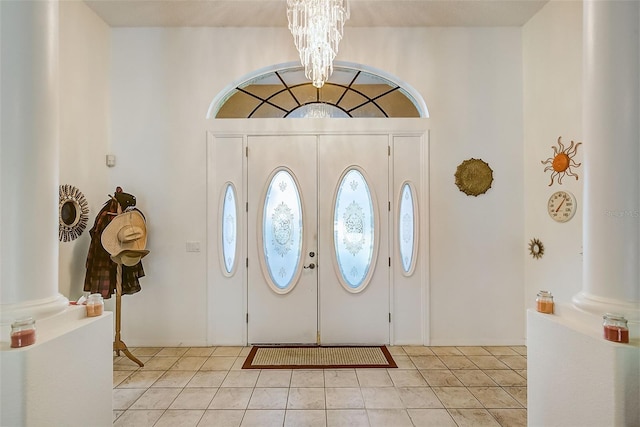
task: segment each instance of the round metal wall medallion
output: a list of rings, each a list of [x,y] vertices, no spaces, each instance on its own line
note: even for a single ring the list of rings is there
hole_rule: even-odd
[[[455,183],[461,191],[468,195],[477,196],[486,192],[491,186],[493,179],[493,172],[487,163],[480,159],[471,158],[462,162],[457,168],[455,175]]]
[[[529,252],[531,256],[535,259],[538,259],[542,257],[544,253],[544,247],[542,243],[539,239],[535,238],[534,238],[530,241],[529,246]]]

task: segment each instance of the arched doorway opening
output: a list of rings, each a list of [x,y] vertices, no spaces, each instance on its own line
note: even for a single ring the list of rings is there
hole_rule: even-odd
[[[207,136],[208,260],[208,337],[210,345],[227,345],[263,343],[346,344],[428,344],[428,336],[428,186],[428,110],[421,96],[412,88],[383,73],[351,64],[336,63],[333,76],[319,91],[304,76],[303,68],[294,63],[262,69],[229,85],[211,102],[207,117],[213,119]],[[344,259],[366,253],[365,263],[347,264]],[[347,220],[349,227],[342,235],[336,225]],[[362,187],[370,197],[355,197]],[[316,120],[277,120],[281,118],[312,118]],[[344,195],[353,190],[353,200]],[[329,120],[340,116],[351,120]]]

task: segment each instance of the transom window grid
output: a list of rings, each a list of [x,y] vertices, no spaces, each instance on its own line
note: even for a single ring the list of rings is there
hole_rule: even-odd
[[[408,93],[399,86],[385,79],[360,70],[346,69],[336,69],[330,80],[320,90],[304,77],[304,69],[298,68],[269,72],[237,87],[231,92],[216,114],[216,118],[279,118],[298,117],[294,112],[298,109],[312,105],[329,105],[339,110],[339,115],[332,113],[331,117],[385,118],[390,117],[420,117],[420,113]]]

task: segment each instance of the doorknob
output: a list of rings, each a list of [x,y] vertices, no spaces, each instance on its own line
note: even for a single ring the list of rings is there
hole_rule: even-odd
[[[313,263],[311,263],[307,266],[303,266],[304,269],[313,269],[317,266]]]

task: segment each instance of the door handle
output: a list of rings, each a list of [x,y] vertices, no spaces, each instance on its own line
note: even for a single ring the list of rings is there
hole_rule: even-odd
[[[311,263],[307,266],[303,266],[304,269],[313,269],[317,266],[313,263]]]

